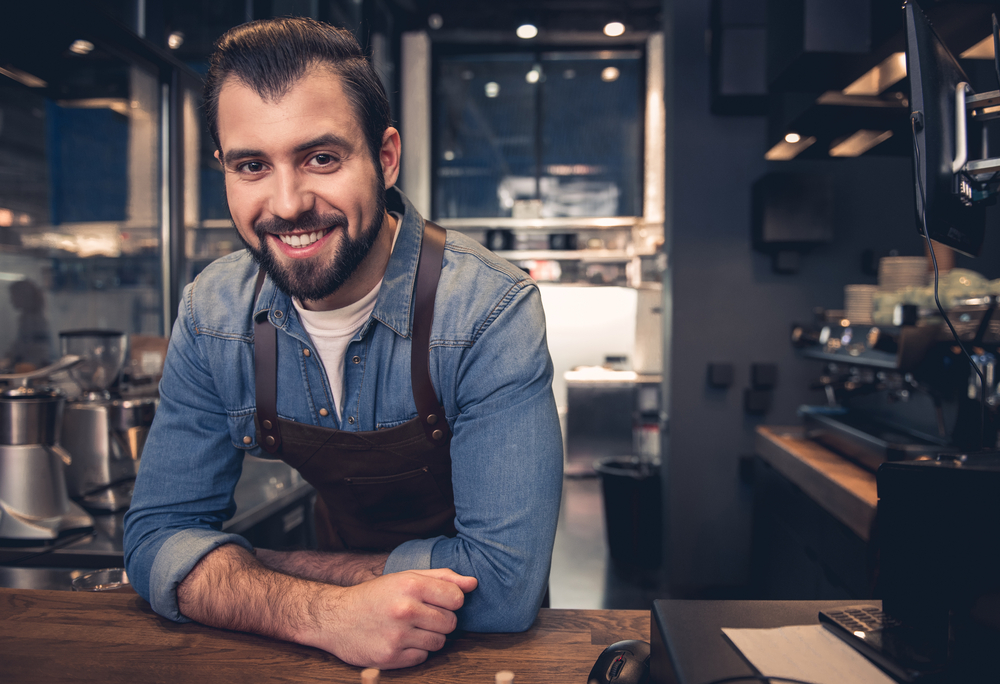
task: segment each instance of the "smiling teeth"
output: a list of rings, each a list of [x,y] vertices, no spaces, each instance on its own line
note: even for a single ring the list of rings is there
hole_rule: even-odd
[[[306,234],[296,234],[292,235],[284,234],[277,235],[281,241],[286,244],[293,247],[305,247],[319,240],[327,232],[324,230],[318,231]]]

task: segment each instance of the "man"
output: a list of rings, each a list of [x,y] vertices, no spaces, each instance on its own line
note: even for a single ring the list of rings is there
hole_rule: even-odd
[[[146,444],[125,531],[126,564],[134,586],[164,616],[281,638],[325,649],[351,664],[392,668],[421,663],[456,626],[475,631],[519,631],[531,626],[546,586],[561,490],[562,450],[538,289],[528,277],[464,236],[428,226],[396,189],[401,147],[379,79],[350,34],[309,19],[281,19],[238,26],[220,39],[205,85],[206,114],[224,172],[231,217],[247,249],[212,263],[184,292],[160,387],[161,402]],[[322,551],[285,552],[252,548],[245,539],[219,530],[235,509],[232,496],[245,453],[277,457],[296,467],[317,490],[317,527]]]

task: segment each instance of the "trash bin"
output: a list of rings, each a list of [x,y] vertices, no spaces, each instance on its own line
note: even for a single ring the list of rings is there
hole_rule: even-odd
[[[611,558],[622,565],[656,569],[661,564],[662,528],[661,485],[658,465],[640,461],[635,457],[604,458],[595,463],[595,469],[601,478],[603,494],[608,545]]]

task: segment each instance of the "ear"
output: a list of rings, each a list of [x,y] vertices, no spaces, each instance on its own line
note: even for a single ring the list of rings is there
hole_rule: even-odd
[[[224,166],[219,150],[216,150],[214,154],[215,159],[222,165]]]
[[[381,164],[386,189],[393,187],[398,177],[400,168],[401,146],[400,137],[398,131],[392,127],[388,127],[383,136],[382,144],[379,155],[379,160]]]

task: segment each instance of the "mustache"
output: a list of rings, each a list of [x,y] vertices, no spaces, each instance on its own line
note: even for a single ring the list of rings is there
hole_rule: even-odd
[[[348,224],[347,216],[340,212],[332,212],[321,214],[311,211],[303,214],[293,221],[274,216],[260,220],[254,223],[254,231],[260,237],[270,234],[278,234],[341,227],[346,228]]]

